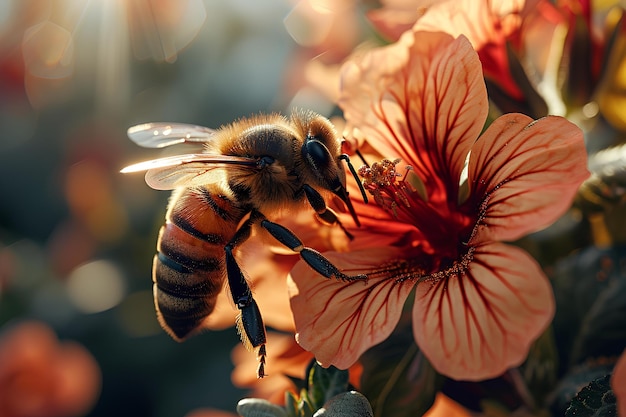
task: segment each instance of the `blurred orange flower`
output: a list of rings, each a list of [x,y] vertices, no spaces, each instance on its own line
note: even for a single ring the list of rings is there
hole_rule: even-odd
[[[265,399],[275,404],[284,404],[286,391],[297,393],[297,389],[289,377],[304,378],[306,367],[313,358],[312,354],[303,350],[295,341],[294,335],[284,334],[273,332],[268,332],[268,345],[272,347],[268,352],[268,362],[271,366],[272,371],[262,381],[258,381],[255,375],[249,370],[254,368],[254,357],[240,345],[233,350],[232,357],[236,366],[232,374],[232,380],[234,385],[241,388],[252,388],[251,397]]]
[[[383,2],[384,8],[370,12],[369,18],[377,29],[392,40],[397,40],[404,32],[412,27],[414,31],[443,31],[456,37],[462,34],[468,37],[481,59],[485,76],[496,80],[506,93],[517,99],[522,98],[522,93],[511,76],[507,54],[507,43],[511,34],[517,30],[521,23],[520,13],[524,7],[525,0],[492,0],[486,1],[460,0],[395,0]]]
[[[238,417],[237,414],[224,411],[220,410],[205,408],[197,409],[185,415],[185,417]]]
[[[544,331],[554,314],[554,297],[549,283],[537,262],[524,251],[500,241],[511,241],[551,224],[568,208],[579,185],[589,175],[586,169],[586,154],[581,130],[561,117],[548,117],[535,121],[521,114],[508,114],[496,120],[479,138],[489,107],[479,59],[466,37],[453,38],[443,33],[408,32],[395,44],[375,50],[343,65],[341,106],[344,111],[348,132],[358,130],[360,136],[383,157],[400,159],[412,167],[403,174],[397,171],[398,161],[387,160],[362,171],[366,185],[379,205],[354,203],[364,227],[349,230],[356,236],[350,253],[325,253],[329,260],[350,273],[368,273],[368,284],[322,279],[303,263],[297,263],[290,275],[291,305],[301,347],[314,353],[320,363],[345,369],[353,364],[365,350],[387,338],[397,324],[407,296],[417,287],[413,312],[413,333],[417,344],[438,372],[455,379],[478,380],[495,377],[524,361],[531,343]]]
[[[291,378],[305,380],[307,368],[314,359],[314,354],[306,351],[297,344],[293,334],[268,332],[268,346],[272,346],[268,353],[268,362],[271,366],[271,371],[262,381],[257,379],[255,374],[249,370],[254,369],[254,357],[247,352],[243,346],[239,345],[233,351],[233,361],[236,366],[231,378],[235,386],[242,388],[248,388],[252,390],[249,397],[265,399],[275,404],[284,405],[285,401],[285,393],[289,391],[299,395],[298,389]],[[362,367],[359,362],[349,368],[349,381],[357,391],[360,386],[360,379],[362,372]]]
[[[617,402],[617,411],[619,416],[626,416],[626,352],[625,350],[619,359],[614,368],[613,373],[611,380],[611,385],[615,395]]]
[[[445,395],[440,393],[438,393],[432,406],[424,415],[424,417],[470,417],[471,415],[469,411]]]
[[[40,322],[24,322],[6,329],[0,337],[0,415],[4,417],[71,417],[85,415],[94,405],[99,395],[101,380],[101,374],[97,363],[93,357],[83,346],[73,342],[59,342],[51,329]]]

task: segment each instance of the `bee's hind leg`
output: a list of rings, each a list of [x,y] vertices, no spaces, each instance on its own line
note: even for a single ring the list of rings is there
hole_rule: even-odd
[[[225,247],[227,276],[232,297],[235,304],[241,313],[237,320],[237,326],[240,337],[244,345],[250,350],[258,348],[257,355],[259,362],[257,373],[258,378],[262,378],[265,376],[266,338],[265,328],[260,311],[253,297],[247,281],[235,259],[233,253],[234,248],[249,238],[252,225],[259,219],[252,216],[245,221]]]

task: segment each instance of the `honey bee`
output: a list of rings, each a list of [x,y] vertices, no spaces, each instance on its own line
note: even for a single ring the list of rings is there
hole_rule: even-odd
[[[130,127],[128,137],[138,145],[150,148],[160,148],[178,144],[201,144],[205,148],[199,153],[189,153],[143,162],[123,168],[122,173],[146,171],[145,178],[148,185],[156,190],[174,190],[166,214],[166,221],[160,230],[153,265],[153,290],[157,316],[162,328],[179,342],[200,330],[203,320],[212,313],[219,293],[227,281],[235,305],[240,310],[236,323],[241,340],[246,347],[256,350],[259,363],[257,377],[265,376],[266,336],[262,317],[245,275],[237,263],[234,253],[251,235],[253,228],[261,228],[283,245],[299,254],[306,263],[324,277],[350,281],[367,279],[366,275],[346,275],[316,250],[308,247],[291,231],[271,219],[278,213],[291,212],[311,208],[323,223],[340,227],[348,237],[352,238],[324,199],[335,195],[345,204],[356,225],[361,226],[346,189],[346,174],[341,161],[345,162],[360,187],[363,200],[368,201],[365,192],[349,159],[341,150],[343,140],[328,119],[312,111],[294,111],[289,119],[279,114],[261,115],[245,118],[216,130],[199,126],[172,123],[148,123]]]

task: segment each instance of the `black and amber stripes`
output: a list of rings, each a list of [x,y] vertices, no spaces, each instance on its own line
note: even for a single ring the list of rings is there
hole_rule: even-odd
[[[166,217],[166,222],[160,230],[156,253],[153,263],[153,275],[155,304],[159,321],[169,334],[177,340],[183,340],[199,327],[207,316],[213,311],[217,297],[222,289],[226,276],[224,257],[224,246],[234,235],[239,222],[248,210],[226,196],[217,184],[211,184],[206,186],[179,190],[173,194]]]

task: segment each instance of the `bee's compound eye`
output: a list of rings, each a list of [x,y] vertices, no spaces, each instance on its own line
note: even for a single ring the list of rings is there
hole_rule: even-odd
[[[330,154],[327,148],[323,143],[315,139],[313,139],[306,142],[303,147],[303,153],[307,160],[318,170],[327,168],[330,164],[331,160]]]
[[[273,163],[274,163],[275,159],[269,156],[262,156],[257,162],[257,167],[260,168],[264,168]]]

